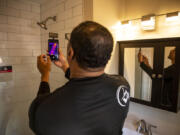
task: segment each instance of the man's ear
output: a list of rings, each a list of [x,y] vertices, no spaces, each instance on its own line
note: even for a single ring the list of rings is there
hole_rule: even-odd
[[[71,46],[68,51],[68,54],[67,54],[70,59],[72,60],[74,55],[74,51]]]

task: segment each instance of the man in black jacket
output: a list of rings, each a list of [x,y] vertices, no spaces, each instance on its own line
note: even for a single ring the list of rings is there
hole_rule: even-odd
[[[53,62],[65,72],[65,76],[70,79],[65,85],[57,89],[52,93],[50,93],[49,82],[48,84],[51,67],[51,61],[48,55],[47,57],[47,61],[44,60],[45,55],[39,56],[37,62],[39,70],[41,74],[41,82],[37,96],[30,106],[29,114],[30,128],[38,135],[121,135],[124,122],[128,112],[130,95],[129,94],[129,85],[123,77],[119,76],[110,76],[104,73],[104,69],[107,63],[110,58],[113,47],[113,39],[111,34],[106,28],[99,24],[94,22],[88,21],[89,22],[84,22],[79,25],[72,31],[67,50],[67,62],[60,49],[59,61]]]

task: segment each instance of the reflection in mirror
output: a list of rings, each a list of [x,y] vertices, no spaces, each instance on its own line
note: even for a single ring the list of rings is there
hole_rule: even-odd
[[[162,93],[161,104],[165,106],[172,106],[173,104],[173,99],[175,98],[173,98],[175,93],[174,91],[175,89],[173,88],[174,84],[175,78],[174,78],[176,73],[174,72],[176,71],[175,66],[175,57],[176,49],[173,45],[172,47],[165,47],[164,58],[164,63],[163,78],[162,89]]]
[[[130,85],[131,89],[131,97],[147,101],[151,101],[152,80],[151,78],[152,74],[151,75],[153,68],[153,58],[154,48],[125,48],[124,51],[124,77],[126,78]]]

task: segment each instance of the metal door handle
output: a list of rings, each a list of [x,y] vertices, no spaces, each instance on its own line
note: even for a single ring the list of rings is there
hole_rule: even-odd
[[[160,79],[164,76],[162,74],[158,74],[157,77],[159,79]]]
[[[154,80],[156,78],[156,74],[152,74],[151,76]]]

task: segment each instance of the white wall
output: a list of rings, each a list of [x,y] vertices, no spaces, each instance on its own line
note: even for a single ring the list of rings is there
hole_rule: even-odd
[[[36,67],[36,56],[41,53],[40,32],[39,28],[35,23],[40,20],[40,5],[35,3],[22,0],[1,0],[0,3],[0,57],[1,61],[0,66],[5,65],[12,65],[13,69],[13,73],[0,73],[0,135],[29,135],[33,134],[29,128],[28,123],[28,111],[30,103],[35,96],[37,92],[39,85],[40,77]],[[6,80],[1,79],[6,77]]]
[[[28,111],[30,104],[35,97],[37,93],[39,85],[40,79],[40,75],[37,70],[36,61],[36,56],[46,52],[48,45],[48,32],[56,32],[59,34],[60,46],[62,49],[64,54],[66,55],[67,43],[64,38],[64,33],[70,33],[75,26],[80,23],[83,19],[83,11],[82,0],[58,0],[44,1],[41,5],[36,3],[29,0],[0,0],[0,65],[13,65],[13,73],[0,74],[0,135],[29,135],[34,133],[29,129],[28,120]],[[51,90],[61,86],[67,81],[64,76],[61,70],[53,66],[50,81]],[[50,20],[47,25],[48,29],[47,31],[41,29],[37,24],[37,22],[41,21],[50,16],[54,16],[55,14],[57,17],[56,23]]]
[[[144,15],[150,14],[153,13],[157,14],[161,14],[169,12],[179,11],[180,6],[179,8],[180,1],[178,0],[120,0],[124,2],[124,5],[121,7],[119,8],[125,7],[123,15],[120,16],[123,17],[119,19],[127,19],[140,18]]]
[[[59,39],[60,47],[62,50],[64,55],[66,56],[67,43],[68,43],[65,39],[65,33],[71,33],[72,29],[76,26],[81,22],[83,21],[83,5],[82,7],[83,1],[81,0],[52,0],[50,1],[46,1],[45,3],[41,4],[41,21],[45,19],[50,16],[57,16],[57,20],[58,21],[54,22],[51,20],[49,20],[47,24],[48,30],[45,30],[41,29],[41,40],[42,52],[45,53],[48,47],[48,38],[49,40],[48,33],[51,32],[55,32],[59,34]],[[67,80],[65,79],[64,74],[61,69],[60,69],[56,67],[52,64],[52,71],[50,77],[50,84],[51,90],[55,90],[54,89],[64,85]]]
[[[113,32],[112,27],[119,19],[119,12],[120,8],[119,7],[120,3],[119,0],[93,0],[93,21],[95,21],[103,25],[108,28],[111,33],[113,33]],[[118,60],[118,50],[119,50],[117,45],[116,44],[116,39],[114,34],[113,34],[114,40],[114,46],[111,59],[106,67],[105,72],[112,74],[116,74],[118,71],[118,63],[115,61]]]

